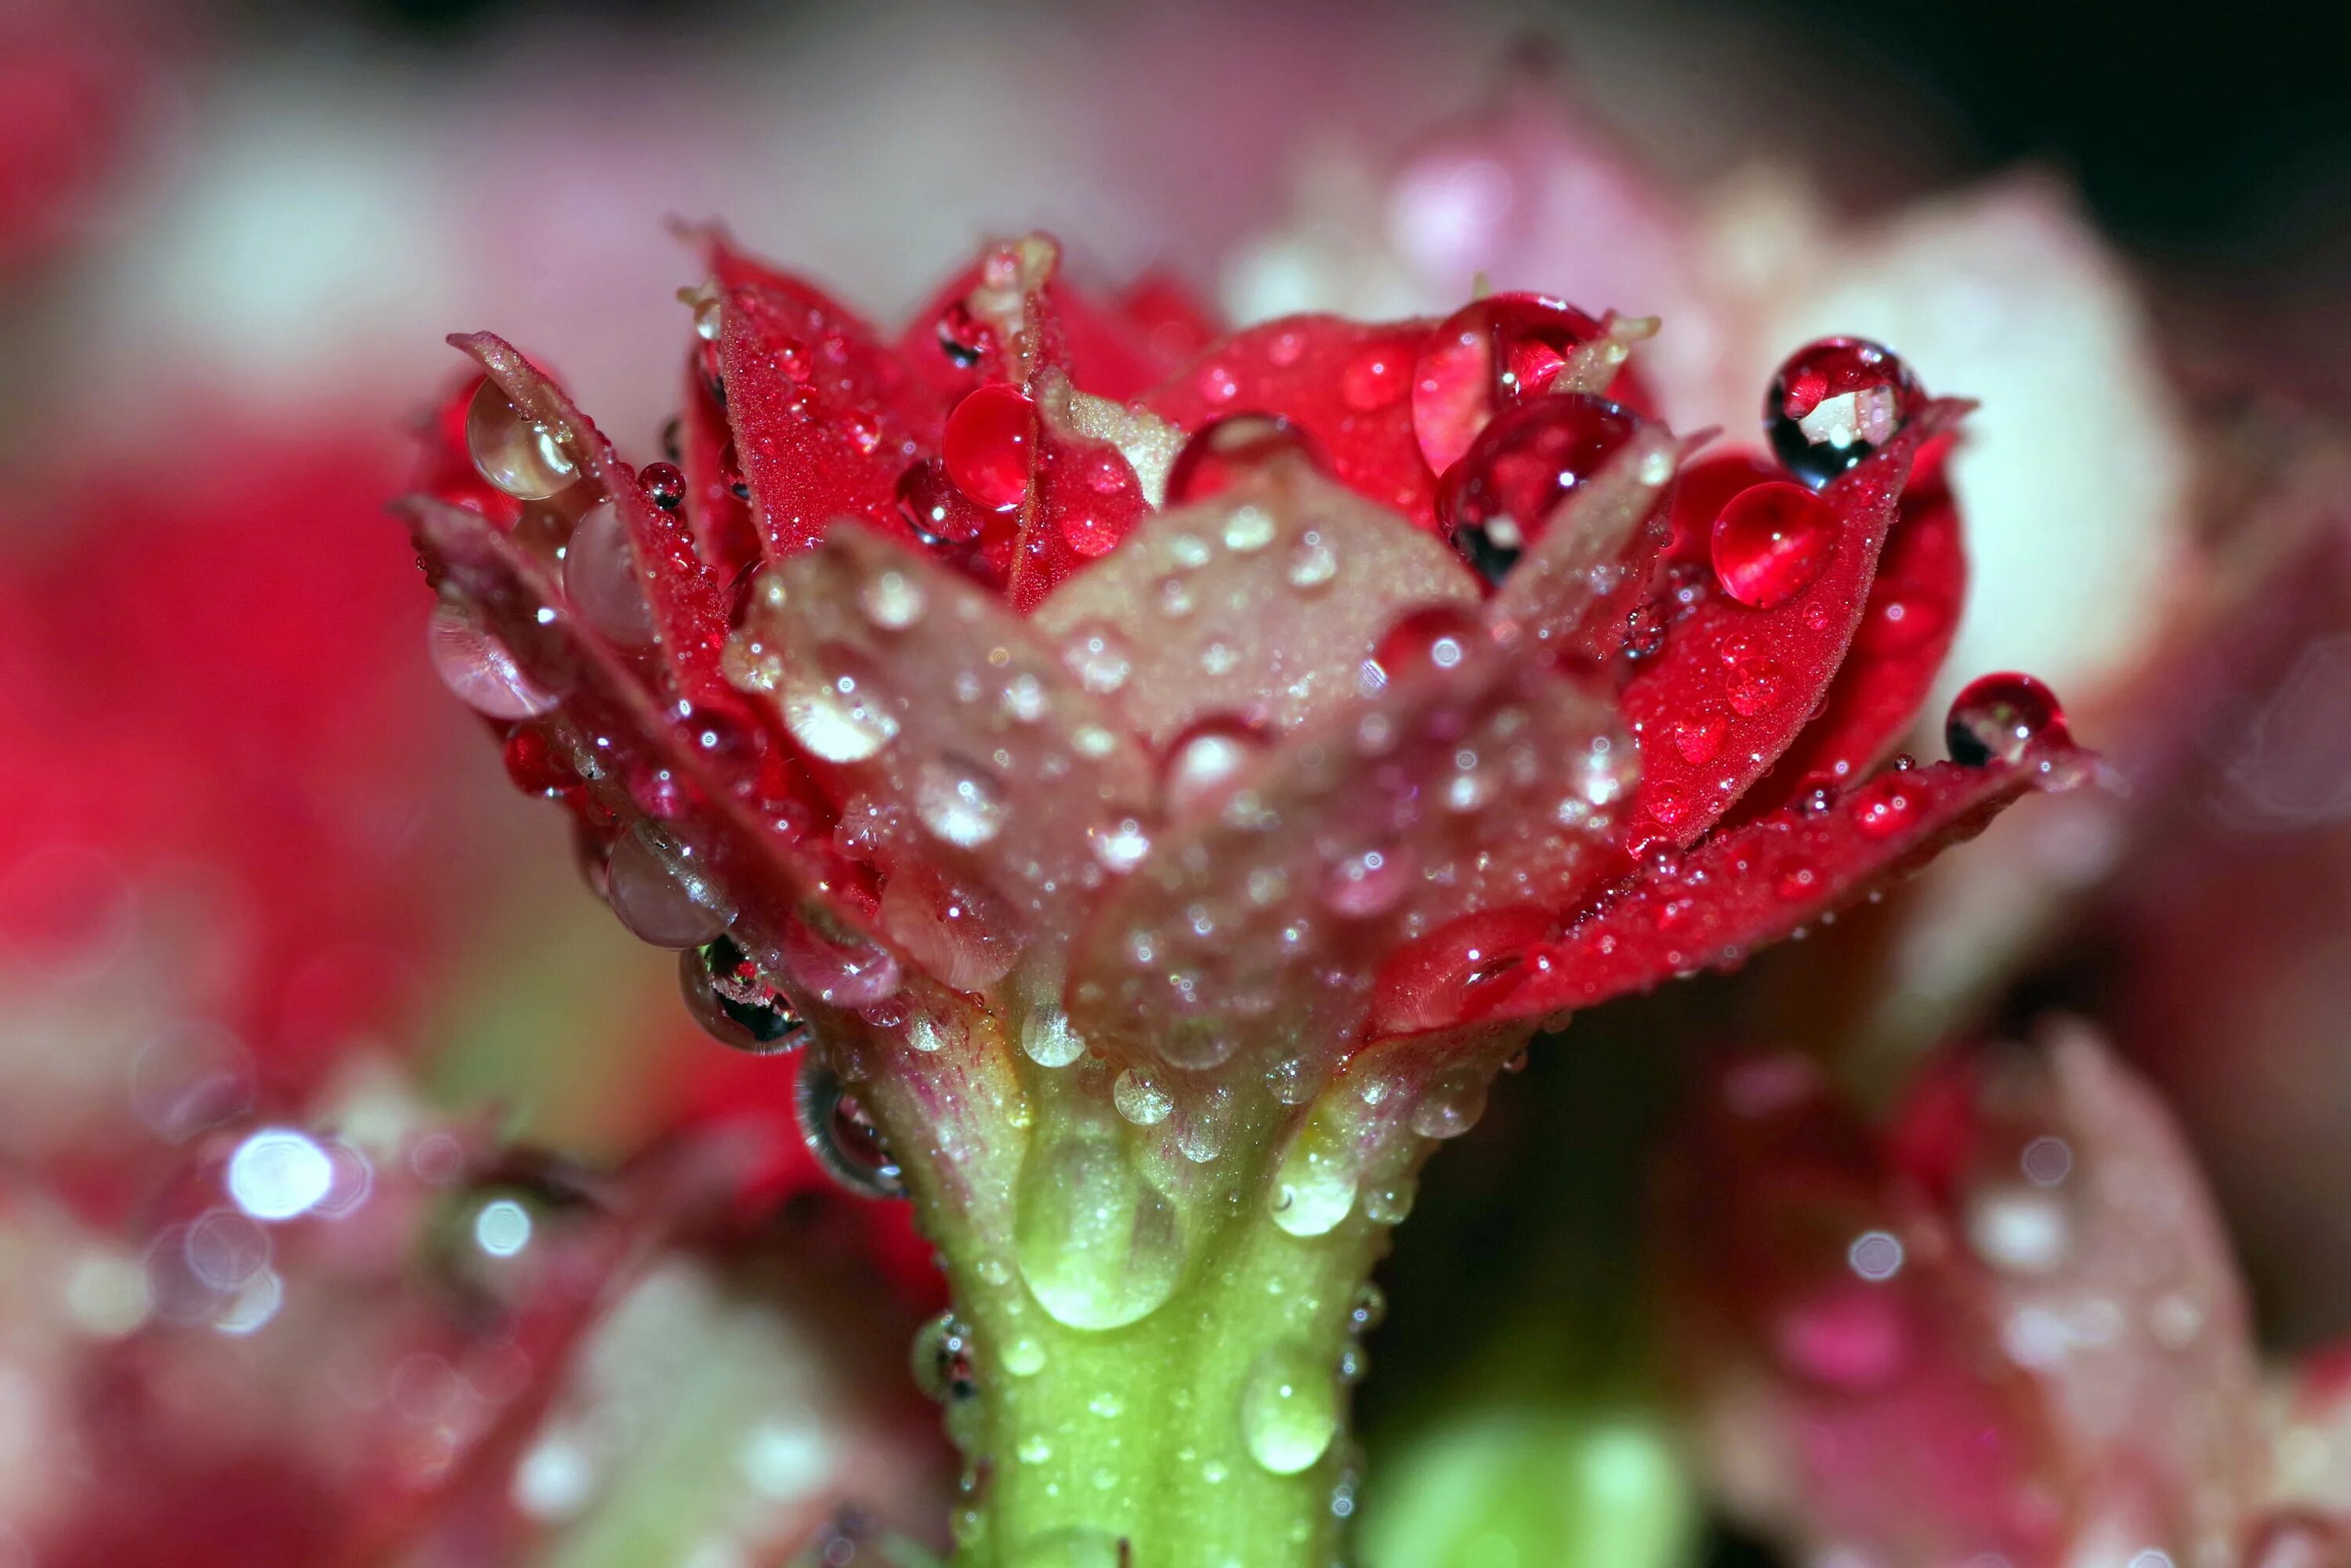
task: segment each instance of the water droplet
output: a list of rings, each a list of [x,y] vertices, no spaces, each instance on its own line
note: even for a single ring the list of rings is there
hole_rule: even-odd
[[[1835,510],[1811,489],[1795,483],[1773,482],[1750,487],[1734,496],[1714,522],[1711,533],[1711,561],[1718,579],[1729,597],[1754,609],[1770,610],[1786,602],[1816,580],[1835,551],[1840,531]]]
[[[1010,383],[994,383],[976,389],[958,402],[946,422],[941,450],[946,472],[958,489],[977,505],[998,512],[1019,507],[1028,494],[1031,457],[1037,429],[1037,409],[1026,394]]]
[[[1925,395],[1907,366],[1891,351],[1865,339],[1834,336],[1807,344],[1782,364],[1772,382],[1764,404],[1764,431],[1782,465],[1800,482],[1817,489],[1865,459],[1893,437],[1922,407]]]
[[[867,1008],[895,994],[904,983],[902,966],[889,950],[853,934],[829,935],[806,920],[792,920],[784,925],[779,955],[792,982],[803,992],[827,1006],[853,1009]]]
[[[910,465],[901,475],[894,489],[899,511],[920,543],[934,549],[951,544],[967,544],[979,538],[985,530],[989,514],[971,502],[951,481],[942,462],[931,459]]]
[[[1898,773],[1878,777],[1855,794],[1851,803],[1854,825],[1857,832],[1869,839],[1885,839],[1905,831],[1916,816],[1917,800]]]
[[[725,931],[728,917],[716,907],[716,893],[685,862],[683,850],[658,851],[643,827],[618,836],[606,863],[607,901],[623,925],[639,938],[655,946],[694,948],[714,940]]]
[[[902,631],[918,624],[925,609],[925,596],[920,584],[910,572],[893,568],[875,572],[860,588],[860,605],[870,623],[884,631]]]
[[[1677,721],[1671,734],[1675,749],[1684,761],[1694,766],[1708,762],[1719,753],[1727,731],[1727,720],[1719,713],[1705,713]]]
[[[940,1404],[966,1400],[977,1395],[971,1332],[950,1308],[929,1320],[915,1333],[910,1354],[911,1368],[917,1385],[926,1397]]]
[[[579,468],[566,451],[559,434],[527,419],[494,382],[485,379],[469,403],[465,424],[468,450],[479,473],[501,492],[523,500],[548,499],[569,488],[579,478]]]
[[[905,1196],[903,1174],[871,1119],[835,1073],[812,1062],[802,1063],[795,1087],[795,1111],[803,1141],[829,1174],[852,1191],[869,1197],[892,1198]]]
[[[1385,1319],[1387,1304],[1384,1291],[1375,1283],[1366,1281],[1361,1288],[1350,1311],[1350,1331],[1358,1335],[1366,1334],[1377,1329]]]
[[[1173,1112],[1174,1101],[1171,1095],[1158,1084],[1147,1070],[1129,1068],[1119,1074],[1113,1086],[1113,1103],[1123,1117],[1137,1125],[1151,1126],[1165,1121]]]
[[[808,1026],[741,946],[729,937],[723,936],[680,955],[680,980],[689,1012],[706,1031],[724,1044],[756,1054],[772,1054],[791,1050],[806,1041]]]
[[[1416,1195],[1416,1183],[1407,1176],[1392,1182],[1366,1186],[1361,1196],[1365,1216],[1376,1224],[1392,1227],[1402,1223],[1409,1215]]]
[[[1285,1153],[1274,1176],[1268,1203],[1276,1224],[1290,1235],[1309,1238],[1328,1234],[1351,1214],[1357,1197],[1359,1178],[1354,1148],[1344,1129],[1320,1118],[1311,1118]]]
[[[1144,1178],[1113,1131],[1081,1127],[1049,1144],[1032,1147],[1021,1165],[1016,1208],[1015,1237],[1021,1275],[1040,1306],[1058,1322],[1073,1328],[1102,1331],[1136,1322],[1156,1311],[1173,1293],[1185,1266],[1185,1246],[1177,1212],[1168,1197]]]
[[[1730,666],[1725,684],[1726,697],[1732,709],[1742,716],[1754,717],[1776,707],[1785,695],[1786,681],[1779,665],[1760,656],[1745,654]]]
[[[941,310],[935,325],[935,340],[943,355],[959,369],[973,369],[992,350],[997,337],[992,327],[972,311],[965,299],[956,299]]]
[[[1324,873],[1321,893],[1322,904],[1333,913],[1348,918],[1366,918],[1384,913],[1399,902],[1412,883],[1413,872],[1408,852],[1398,847],[1374,847],[1340,859]]]
[[[1032,1336],[1021,1335],[1014,1338],[1006,1344],[1001,1358],[1005,1370],[1014,1376],[1031,1376],[1043,1369],[1047,1360],[1047,1354],[1042,1342]]]
[[[495,719],[519,720],[545,714],[559,706],[559,698],[525,675],[507,647],[491,633],[470,605],[445,597],[437,603],[427,625],[428,655],[437,674],[455,695],[476,711]]]
[[[580,517],[565,548],[562,575],[565,596],[583,622],[614,643],[632,648],[646,646],[655,640],[655,624],[640,580],[635,555],[626,525],[610,499],[601,501]]]
[[[1222,493],[1242,480],[1290,463],[1321,467],[1322,457],[1309,435],[1287,421],[1266,414],[1240,413],[1208,422],[1188,438],[1169,469],[1166,488],[1167,504],[1172,507],[1199,502]]]
[[[897,721],[886,709],[878,678],[847,671],[829,674],[792,660],[782,670],[781,706],[786,727],[812,754],[830,762],[859,762],[873,757],[899,733]]]
[[[1338,1391],[1332,1368],[1295,1345],[1281,1345],[1264,1351],[1251,1368],[1241,1395],[1240,1423],[1244,1440],[1253,1460],[1277,1476],[1298,1474],[1318,1462],[1328,1449],[1338,1431]]]
[[[1168,745],[1161,783],[1169,810],[1183,813],[1219,795],[1267,745],[1265,737],[1253,727],[1236,716],[1212,716],[1195,724]]]
[[[1411,382],[1414,433],[1431,470],[1441,475],[1461,458],[1494,415],[1545,392],[1576,350],[1602,336],[1602,326],[1587,314],[1562,302],[1531,293],[1493,295],[1459,309],[1435,330],[1414,369]],[[1622,372],[1618,387],[1630,389]]]
[[[884,887],[877,914],[884,935],[926,974],[955,991],[979,992],[997,983],[1017,965],[1021,948],[1017,917],[1002,899],[979,885],[967,883],[933,866],[914,862],[897,866]]]
[[[1086,690],[1102,695],[1115,692],[1124,685],[1134,668],[1133,653],[1122,633],[1105,625],[1095,624],[1081,628],[1062,645],[1061,658],[1064,664]]]
[[[1460,668],[1489,639],[1482,622],[1475,614],[1456,604],[1432,606],[1406,614],[1382,634],[1367,664],[1364,684],[1374,690],[1429,672],[1449,672]]]
[[[1039,1065],[1053,1069],[1068,1066],[1086,1053],[1086,1042],[1071,1025],[1066,1014],[1058,1008],[1046,1007],[1032,1011],[1023,1021],[1019,1039],[1025,1053]]]
[[[1336,550],[1319,529],[1310,528],[1301,532],[1290,544],[1285,563],[1284,578],[1290,587],[1303,593],[1311,593],[1327,586],[1337,575],[1340,562]]]
[[[1420,1136],[1447,1140],[1468,1132],[1482,1115],[1488,1097],[1488,1083],[1483,1075],[1472,1068],[1458,1067],[1443,1072],[1431,1082],[1414,1109],[1410,1124]]]
[[[1959,692],[1949,712],[1944,733],[1950,758],[1966,766],[2011,765],[2023,761],[2037,745],[2062,745],[2071,740],[2063,711],[2054,693],[2032,676],[2008,672],[1982,676]]]
[[[1538,397],[1494,418],[1442,480],[1437,499],[1438,529],[1488,583],[1499,583],[1545,528],[1563,500],[1601,468],[1635,434],[1640,421],[1620,405],[1586,393]]]
[[[687,480],[680,468],[673,462],[656,462],[646,465],[638,476],[639,488],[648,501],[664,511],[675,511],[683,505],[688,491]]]
[[[1970,1246],[1989,1266],[2013,1275],[2043,1275],[2053,1272],[2065,1261],[2072,1248],[2072,1211],[2066,1198],[2058,1192],[2028,1183],[1998,1183],[1971,1191],[1965,1200],[1963,1220]]]
[[[1001,786],[974,761],[950,754],[925,760],[919,771],[914,795],[916,814],[927,829],[942,840],[963,848],[976,848],[991,841],[1001,831],[1010,810]]]

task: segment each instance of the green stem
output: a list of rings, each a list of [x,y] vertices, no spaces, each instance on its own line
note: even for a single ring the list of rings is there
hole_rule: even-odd
[[[1352,1456],[1340,1371],[1360,1292],[1384,1237],[1362,1219],[1311,1241],[1287,1235],[1269,1220],[1236,1225],[1162,1307],[1135,1322],[1103,1331],[1076,1330],[1030,1312],[1009,1323],[986,1304],[969,1310],[980,1391],[967,1429],[989,1469],[959,1526],[959,1568],[1040,1568],[1129,1563],[1160,1568],[1325,1568],[1343,1555],[1333,1499]],[[957,1299],[993,1303],[1001,1300],[975,1279]]]

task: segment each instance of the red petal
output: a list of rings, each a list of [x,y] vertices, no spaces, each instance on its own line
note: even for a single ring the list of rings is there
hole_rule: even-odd
[[[1659,842],[1687,847],[1722,816],[1786,751],[1824,697],[1861,619],[1911,459],[1932,421],[1922,418],[1878,454],[1824,489],[1843,528],[1834,554],[1814,580],[1771,610],[1753,610],[1719,592],[1710,593],[1669,631],[1665,647],[1626,686],[1622,706],[1642,748],[1643,783],[1630,847],[1636,852]]]
[[[696,746],[623,657],[585,633],[545,567],[480,516],[420,497],[401,504],[444,591],[454,591],[476,612],[534,681],[561,695],[561,707],[541,723],[569,727],[566,740],[576,752],[593,758],[592,794],[606,813],[624,825],[643,816],[630,788],[632,778],[665,769],[688,794],[695,808],[667,825],[685,837],[740,912],[732,930],[768,966],[780,969],[774,939],[789,920],[811,911],[833,925],[864,929],[870,903],[852,871],[813,834],[796,837],[782,829],[778,816],[805,807],[799,801],[746,800],[737,790],[747,781],[727,776]]]
[[[678,422],[679,461],[688,481],[684,510],[702,556],[728,585],[763,557],[763,545],[747,495],[737,495],[735,486],[743,481],[726,411],[711,392],[701,344],[685,358],[684,411]]]
[[[681,695],[695,703],[732,697],[718,666],[727,633],[727,615],[721,585],[697,553],[684,520],[650,501],[608,441],[564,393],[508,343],[490,333],[452,336],[451,342],[475,358],[517,406],[542,423],[573,433],[584,451],[586,475],[611,500],[626,525],[637,567],[637,577],[651,607],[657,633]]]
[[[1168,279],[1148,275],[1117,306],[1104,307],[1057,272],[1044,285],[1045,298],[1060,322],[1057,359],[1081,390],[1116,401],[1128,401],[1164,380],[1215,330],[1205,312]],[[956,276],[918,309],[896,343],[896,351],[915,380],[945,408],[986,381],[1008,379],[1012,374],[1000,344],[992,344],[975,362],[960,365],[946,346],[941,321],[955,315],[981,281],[981,264],[973,264]],[[950,322],[948,337],[958,335]]]
[[[762,281],[726,287],[716,352],[737,450],[770,557],[779,558],[810,546],[834,520],[848,515],[896,536],[910,533],[895,502],[898,476],[936,439],[929,404],[904,368],[863,322],[799,280],[764,273]]]
[[[1590,1006],[1701,967],[1736,965],[1752,952],[1923,862],[1949,843],[1971,836],[2002,808],[2029,789],[2063,787],[2083,769],[2085,756],[2066,749],[2046,758],[2047,773],[2035,764],[1973,768],[1949,762],[1883,774],[1822,812],[1790,808],[1716,836],[1662,868],[1646,871],[1583,915],[1565,936],[1530,955],[1535,975],[1505,1004],[1508,1013],[1522,1016]]]
[[[1155,384],[1208,347],[1225,330],[1212,308],[1171,275],[1150,271],[1136,280],[1121,298],[1118,308],[1131,328],[1142,335],[1159,367],[1151,381]]]
[[[1420,451],[1412,419],[1409,384],[1412,370],[1432,330],[1425,320],[1370,326],[1328,316],[1300,316],[1270,322],[1238,332],[1204,352],[1176,377],[1139,399],[1143,405],[1191,433],[1228,413],[1257,413],[1278,416],[1304,430],[1329,459],[1334,478],[1380,504],[1399,511],[1422,528],[1433,528],[1436,479]]]
[[[1883,549],[1863,620],[1821,715],[1803,730],[1772,771],[1740,803],[1742,816],[1771,810],[1819,785],[1842,786],[1882,763],[1914,720],[1955,638],[1965,593],[1967,569],[1960,515],[1932,452],[1921,455],[1921,476],[1901,497],[1897,518]]]

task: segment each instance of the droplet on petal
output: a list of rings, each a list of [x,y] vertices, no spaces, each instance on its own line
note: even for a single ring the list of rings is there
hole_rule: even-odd
[[[1268,414],[1237,413],[1210,422],[1190,436],[1170,466],[1166,486],[1166,505],[1173,507],[1204,500],[1228,490],[1235,482],[1280,463],[1294,461],[1322,467],[1322,455],[1309,435],[1287,420]]]
[[[1166,751],[1162,784],[1164,798],[1170,810],[1183,812],[1217,795],[1266,747],[1267,741],[1255,727],[1234,716],[1221,716],[1201,720],[1171,743]]]
[[[712,941],[724,932],[727,917],[708,902],[709,893],[698,878],[673,864],[671,859],[656,850],[643,831],[622,832],[614,843],[606,868],[608,901],[623,925],[641,939],[653,946],[675,948],[695,947]]]
[[[1463,607],[1449,604],[1434,606],[1406,614],[1382,635],[1365,669],[1366,684],[1377,688],[1411,677],[1423,671],[1455,671],[1489,640],[1482,621]]]
[[[675,511],[682,506],[688,491],[687,480],[681,469],[671,462],[657,462],[646,465],[638,476],[639,486],[645,497],[654,506],[665,511]]]
[[[1503,411],[1545,392],[1576,350],[1602,336],[1601,323],[1572,306],[1536,294],[1491,295],[1456,312],[1436,329],[1412,373],[1412,412],[1416,436],[1432,471],[1442,474],[1465,455],[1489,422]]]
[[[1016,508],[1027,496],[1037,431],[1037,413],[1031,399],[1010,383],[993,383],[976,390],[958,402],[946,422],[941,451],[948,476],[964,494],[979,506],[997,512]]]
[[[1586,393],[1539,397],[1493,418],[1465,455],[1444,476],[1437,500],[1437,527],[1465,560],[1490,584],[1499,583],[1541,531],[1563,499],[1599,470],[1635,434],[1638,418],[1617,403]]]
[[[711,1036],[730,1047],[756,1054],[775,1054],[791,1050],[806,1040],[807,1025],[740,946],[726,936],[680,953],[680,984],[690,1013]]]
[[[1711,535],[1711,559],[1717,577],[1730,598],[1757,610],[1770,610],[1783,604],[1815,580],[1835,549],[1840,529],[1834,510],[1813,491],[1801,485],[1777,481],[1746,489],[1732,497],[1713,524]]]
[[[611,501],[604,499],[580,517],[565,548],[562,574],[565,595],[584,623],[620,646],[632,648],[647,646],[655,640],[655,625],[640,579],[627,525]]]
[[[559,434],[526,418],[494,381],[485,379],[470,402],[465,422],[468,451],[481,475],[505,494],[525,500],[547,499],[563,492],[580,478],[579,467],[565,450]]]
[[[889,1198],[905,1196],[903,1173],[871,1119],[836,1074],[811,1062],[802,1065],[795,1089],[795,1113],[804,1143],[831,1176],[852,1191],[869,1197]]]
[[[428,653],[434,670],[450,691],[475,710],[495,719],[519,720],[544,715],[559,706],[559,698],[525,675],[510,652],[484,624],[471,607],[446,598],[437,604],[427,624]]]
[[[2070,739],[2063,710],[2053,693],[2036,678],[2022,674],[2005,673],[1982,676],[1959,692],[1949,709],[1945,728],[1946,744],[1952,759],[1968,766],[2012,765],[2024,759],[2038,743],[2063,744]]]
[[[1782,464],[1796,479],[1816,489],[1861,463],[1890,440],[1923,406],[1926,395],[1907,364],[1890,350],[1865,339],[1832,336],[1805,346],[1783,363],[1770,387],[1764,405],[1764,432]]]

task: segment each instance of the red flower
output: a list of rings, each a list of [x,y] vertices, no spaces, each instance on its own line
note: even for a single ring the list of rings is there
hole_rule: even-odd
[[[1716,459],[1675,477],[1690,444],[1600,392],[1640,401],[1624,361],[1651,324],[1593,318],[1532,296],[1481,301],[1444,323],[1287,319],[1228,335],[1174,367],[1165,348],[1200,335],[1188,316],[1092,304],[1062,279],[1050,241],[997,248],[893,342],[814,289],[712,241],[673,466],[632,469],[550,381],[494,337],[456,339],[490,377],[471,405],[471,466],[444,452],[438,493],[408,504],[443,602],[444,674],[508,731],[532,786],[570,800],[617,912],[643,936],[682,947],[726,936],[777,1000],[888,1035],[910,1016],[902,990],[932,982],[1076,1037],[1160,1093],[1233,1058],[1317,1082],[1367,1046],[1564,1014],[1677,973],[1736,961],[1975,828],[2011,798],[2082,775],[2053,702],[2021,676],[1979,689],[1952,716],[1959,759],[1866,776],[1904,728],[1946,643],[1962,578],[1955,512],[1938,485],[1904,487],[1964,406],[1926,400],[1894,358],[1858,341],[1816,344],[1784,371],[1769,434],[1802,486],[1761,459]]]

